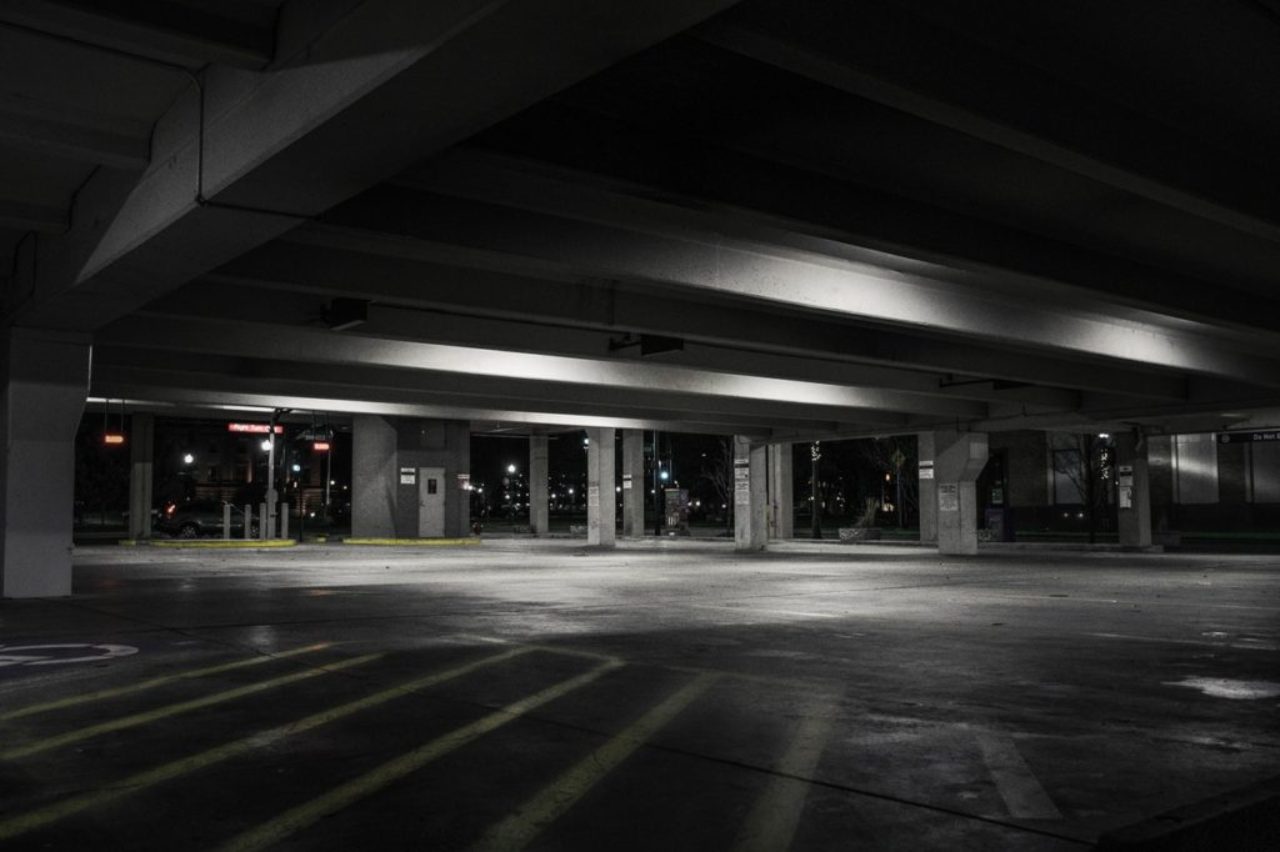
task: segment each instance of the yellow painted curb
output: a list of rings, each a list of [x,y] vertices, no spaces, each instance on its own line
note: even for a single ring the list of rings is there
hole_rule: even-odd
[[[477,536],[467,538],[347,538],[343,540],[344,544],[355,545],[394,546],[454,546],[477,545],[481,542]]]
[[[290,539],[250,540],[237,539],[231,540],[216,539],[212,540],[154,540],[149,542],[150,546],[155,547],[185,549],[244,549],[285,548],[297,546],[298,541]]]

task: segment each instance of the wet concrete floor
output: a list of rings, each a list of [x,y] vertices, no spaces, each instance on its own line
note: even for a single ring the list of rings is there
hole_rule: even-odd
[[[591,551],[573,543],[510,540],[454,549],[311,546],[273,552],[78,549],[72,599],[0,602],[0,849],[510,849],[569,850],[1086,849],[1107,829],[1275,776],[1280,760],[1280,564],[1276,557],[1018,552],[945,559],[923,549],[795,543],[745,557],[717,542],[625,543],[615,552]]]

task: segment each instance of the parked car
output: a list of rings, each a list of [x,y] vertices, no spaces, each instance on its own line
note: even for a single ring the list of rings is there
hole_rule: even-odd
[[[165,506],[154,526],[155,530],[179,538],[195,538],[205,536],[221,536],[223,532],[223,502],[216,500],[195,500],[182,503],[170,503]],[[244,515],[240,507],[232,505],[230,524],[230,533],[233,538],[244,537]],[[258,531],[256,518],[250,529],[251,536],[256,536]]]

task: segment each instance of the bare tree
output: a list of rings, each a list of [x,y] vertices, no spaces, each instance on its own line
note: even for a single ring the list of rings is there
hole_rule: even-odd
[[[734,480],[733,449],[731,439],[722,438],[717,441],[717,450],[704,459],[700,473],[700,478],[708,482],[725,508],[726,529],[732,534],[734,511]]]
[[[1109,517],[1110,499],[1110,485],[1113,481],[1111,441],[1109,434],[1077,433],[1068,434],[1056,433],[1050,437],[1054,472],[1068,480],[1078,496],[1084,510],[1089,543],[1096,543],[1100,517]]]

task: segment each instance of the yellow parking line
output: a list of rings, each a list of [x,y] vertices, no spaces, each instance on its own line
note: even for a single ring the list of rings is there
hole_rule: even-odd
[[[232,700],[320,675],[353,667],[380,658],[383,654],[371,654],[321,666],[214,694],[99,723],[0,752],[0,760],[13,760],[85,740],[106,733],[138,726],[197,709]]]
[[[331,643],[325,642],[269,655],[264,655],[209,667],[156,677],[125,686],[82,694],[24,708],[0,715],[0,722],[26,717],[48,711],[146,690],[174,681],[201,677],[265,663],[302,654],[310,653],[331,647]]]
[[[717,678],[713,675],[701,675],[672,695],[555,780],[487,833],[473,849],[485,852],[523,849],[548,825],[566,812],[599,781],[710,687]]]
[[[742,824],[733,847],[736,852],[763,852],[790,848],[810,787],[804,779],[812,776],[829,738],[832,720],[826,708],[815,708],[801,723],[788,749],[777,766],[778,776],[774,777]]]
[[[604,674],[621,666],[622,662],[607,662],[585,673],[547,688],[433,740],[378,767],[233,839],[222,848],[223,852],[248,852],[267,848],[302,829],[378,791],[427,764],[530,712],[595,680]]]
[[[103,805],[161,783],[230,759],[253,750],[271,746],[286,738],[324,725],[405,695],[464,675],[483,667],[530,652],[529,648],[519,648],[494,655],[441,672],[415,679],[368,696],[256,734],[141,772],[115,783],[108,789],[85,794],[0,822],[0,841],[31,831],[85,810]]]

